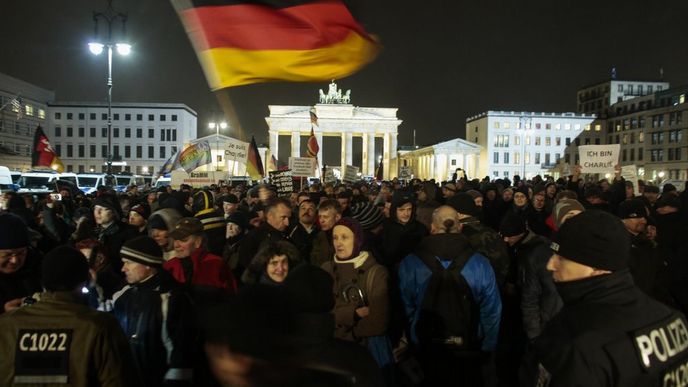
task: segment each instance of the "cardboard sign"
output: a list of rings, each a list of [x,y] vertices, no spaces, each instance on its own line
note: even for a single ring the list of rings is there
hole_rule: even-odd
[[[620,144],[612,144],[608,145],[592,145],[580,146],[578,147],[580,159],[580,164],[582,168],[581,173],[605,173],[609,172],[613,173],[615,167],[618,163],[620,151]]]
[[[326,183],[336,183],[337,180],[333,170],[331,167],[326,167],[325,170],[325,174],[323,180]]]
[[[411,178],[413,174],[412,170],[410,166],[401,166],[400,169],[399,174],[399,178],[402,179],[411,179]]]
[[[225,159],[234,161],[246,164],[249,146],[249,143],[245,142],[232,138],[228,139],[230,140],[225,140]]]
[[[196,188],[200,188],[212,185],[213,184],[220,184],[220,180],[227,180],[227,172],[221,171],[211,171],[205,172],[201,171],[188,173],[181,169],[172,171],[170,185],[175,189],[179,189],[181,184],[186,184]]]
[[[292,176],[299,177],[306,177],[315,176],[316,159],[307,157],[289,157],[289,167],[292,172]]]
[[[352,183],[357,181],[361,178],[358,176],[359,168],[354,166],[347,165],[344,170],[343,181],[345,182]]]
[[[621,175],[625,180],[633,183],[633,188],[636,195],[638,194],[638,187],[637,168],[635,164],[631,165],[623,166],[621,168]]]
[[[286,170],[284,171],[273,171],[269,172],[270,183],[274,185],[277,191],[277,195],[281,197],[286,197],[290,196],[293,191],[293,179],[291,170]]]

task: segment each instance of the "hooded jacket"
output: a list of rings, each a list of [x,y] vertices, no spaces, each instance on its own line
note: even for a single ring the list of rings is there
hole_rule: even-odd
[[[429,234],[427,227],[420,222],[416,220],[416,216],[417,204],[412,192],[396,191],[393,196],[390,209],[390,218],[383,223],[382,240],[383,241],[381,263],[389,268],[393,268],[397,266],[405,256],[413,252],[422,239]],[[405,224],[401,224],[396,217],[397,209],[407,203],[412,203],[412,213],[409,221]]]

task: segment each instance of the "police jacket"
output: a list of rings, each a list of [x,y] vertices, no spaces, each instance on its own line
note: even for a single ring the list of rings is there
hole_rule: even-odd
[[[462,268],[460,273],[466,281],[479,308],[479,331],[477,335],[482,338],[482,351],[492,351],[496,349],[502,305],[494,272],[487,258],[478,253],[474,253]],[[432,272],[415,252],[404,258],[399,268],[399,286],[406,313],[410,321],[411,333],[411,341],[417,344],[416,327],[424,297]],[[419,246],[419,250],[426,250],[436,257],[447,268],[456,254],[470,247],[467,238],[461,234],[437,234],[425,238]]]
[[[189,296],[174,287],[174,281],[164,270],[142,282],[126,286],[113,297],[114,312],[128,340],[138,369],[146,386],[161,386],[164,380],[183,381],[190,381],[192,376],[195,336],[193,326],[194,316]]]
[[[634,285],[628,269],[613,273],[564,283],[557,283],[557,288],[564,302],[564,306],[558,315],[548,323],[540,337],[535,341],[531,353],[526,356],[521,376],[522,380],[521,386],[637,386],[683,386],[688,376],[688,323],[683,315],[650,298]]]
[[[141,385],[135,370],[127,340],[114,317],[106,313],[93,310],[87,306],[72,293],[64,292],[46,292],[41,295],[41,301],[0,316],[0,386],[25,385],[68,385],[74,387],[100,386],[109,387],[135,387]]]

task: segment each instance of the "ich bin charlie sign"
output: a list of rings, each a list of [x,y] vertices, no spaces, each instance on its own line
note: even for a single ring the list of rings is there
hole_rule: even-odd
[[[580,146],[578,147],[580,159],[581,173],[601,173],[614,172],[615,167],[618,163],[620,151],[620,144],[611,144],[609,145],[592,145]]]

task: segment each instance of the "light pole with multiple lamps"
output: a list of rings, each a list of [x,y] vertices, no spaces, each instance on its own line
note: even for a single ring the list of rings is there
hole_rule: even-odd
[[[226,122],[210,122],[208,126],[209,126],[210,129],[215,129],[216,131],[216,153],[217,151],[216,160],[216,171],[219,171],[219,161],[220,157],[219,144],[219,130],[221,129],[225,130],[228,126]]]
[[[112,0],[108,0],[108,8],[103,12],[93,12],[93,17],[95,28],[94,41],[88,43],[89,49],[93,55],[100,55],[106,48],[108,57],[107,76],[107,100],[108,104],[107,125],[107,156],[106,161],[107,165],[105,181],[106,186],[110,187],[114,186],[114,177],[112,174],[112,163],[113,159],[112,152],[112,89],[113,85],[112,76],[112,66],[113,46],[121,56],[125,56],[129,55],[131,51],[131,45],[124,41],[116,42],[113,41],[112,26],[114,22],[121,21],[122,25],[122,37],[125,37],[126,33],[125,27],[127,19],[127,14],[115,11],[112,5]],[[99,41],[98,21],[102,19],[107,23],[107,33],[105,42]]]

